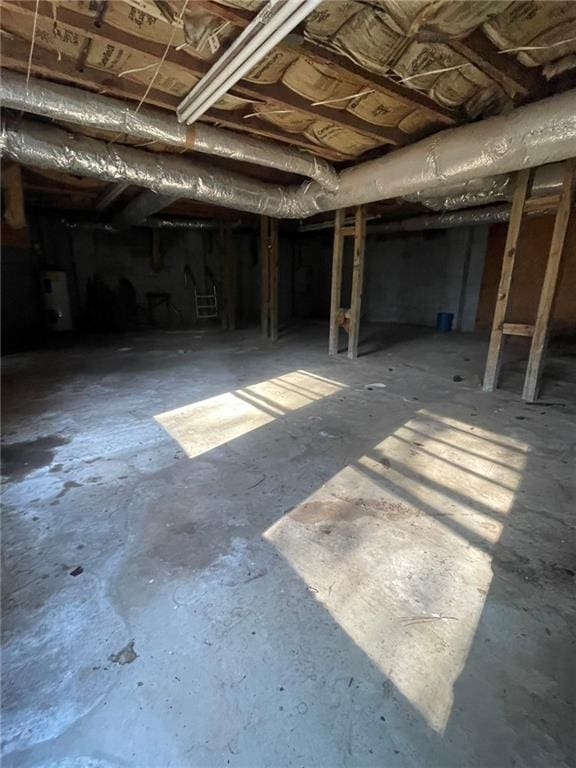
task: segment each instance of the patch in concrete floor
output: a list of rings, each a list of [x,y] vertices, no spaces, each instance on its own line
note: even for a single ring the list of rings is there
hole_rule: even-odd
[[[2,474],[16,479],[23,477],[35,470],[51,464],[57,448],[69,443],[70,439],[60,435],[50,435],[37,438],[33,440],[4,444],[1,449],[2,467]]]
[[[29,623],[3,645],[2,659],[3,669],[3,692],[2,745],[4,753],[24,749],[32,745],[58,736],[71,724],[90,711],[103,697],[117,677],[109,669],[101,664],[108,658],[110,648],[119,647],[127,631],[104,595],[99,595],[95,580],[83,587],[80,580],[70,579],[70,587],[48,601]]]

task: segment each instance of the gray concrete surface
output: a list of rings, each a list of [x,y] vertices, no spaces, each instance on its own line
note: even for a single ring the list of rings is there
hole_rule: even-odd
[[[405,324],[415,324],[435,328],[437,312],[454,313],[454,329],[469,332],[474,330],[479,293],[482,279],[489,227],[480,226],[441,230],[435,230],[380,236],[368,233],[366,244],[365,288],[363,298],[363,316],[366,321]],[[330,282],[332,251],[332,230],[302,235],[298,241],[300,269],[296,272],[295,287],[295,309],[305,317],[306,310],[319,312],[322,307],[326,318],[329,314]],[[352,240],[345,245],[342,296],[342,306],[349,306],[352,272]]]
[[[416,329],[374,329],[357,363],[326,357],[326,327],[284,335],[277,347],[262,343],[256,332],[199,331],[127,336],[4,358],[3,765],[7,768],[174,768],[214,766],[366,766],[398,768],[563,768],[574,758],[574,558],[575,360],[573,351],[559,350],[549,365],[557,380],[547,384],[542,405],[526,406],[520,399],[523,346],[513,346],[503,372],[503,390],[489,396],[478,389],[487,344],[473,336],[442,336]]]

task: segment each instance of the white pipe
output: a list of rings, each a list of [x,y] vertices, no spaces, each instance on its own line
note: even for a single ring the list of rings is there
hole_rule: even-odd
[[[0,102],[3,107],[103,130],[114,131],[147,141],[154,141],[272,168],[312,178],[329,191],[335,191],[338,185],[338,176],[334,168],[325,160],[293,147],[283,147],[275,143],[246,136],[200,123],[191,128],[179,124],[173,115],[155,108],[144,107],[136,113],[123,101],[44,80],[31,78],[27,84],[25,75],[4,70],[0,82]]]
[[[251,44],[247,51],[231,62],[230,66],[224,68],[204,90],[204,78],[196,85],[190,95],[191,100],[185,99],[186,104],[179,105],[177,112],[179,121],[191,124],[221,98],[225,93],[257,64],[319,4],[320,0],[305,0],[271,35],[260,42],[262,35],[258,35],[258,40]]]
[[[178,107],[178,111],[184,110],[193,100],[211,87],[217,77],[228,67],[232,65],[235,58],[244,57],[250,53],[268,37],[294,11],[294,0],[282,3],[278,0],[270,0],[251,22],[223,53],[198,84],[193,87]],[[295,0],[300,4],[303,0]]]

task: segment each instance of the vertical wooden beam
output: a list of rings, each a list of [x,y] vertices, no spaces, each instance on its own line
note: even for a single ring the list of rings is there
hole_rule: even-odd
[[[163,267],[163,254],[160,247],[160,230],[157,228],[152,229],[152,239],[151,262],[152,270],[157,273],[161,271]]]
[[[503,339],[502,327],[505,320],[517,247],[525,202],[531,174],[531,170],[522,170],[517,176],[504,253],[500,281],[497,296],[483,386],[484,391],[493,391],[497,384],[501,362]]]
[[[261,323],[262,337],[276,342],[278,338],[278,284],[279,262],[278,220],[261,215],[260,224],[261,282]]]
[[[345,214],[345,209],[336,210],[335,217],[332,268],[331,283],[330,327],[329,334],[329,355],[338,355],[339,329],[338,317],[341,301],[342,269],[343,263],[343,246],[344,244],[342,230],[344,224]]]
[[[27,225],[25,211],[24,195],[21,171],[21,166],[12,162],[5,167],[2,178],[2,186],[4,189],[4,218],[10,227],[14,229],[24,229]]]
[[[226,330],[235,330],[236,326],[236,264],[231,247],[231,232],[229,222],[222,222],[219,229],[219,246],[221,257],[222,285],[222,309],[221,320],[222,328]]]
[[[541,377],[550,328],[550,323],[558,281],[567,228],[572,206],[572,197],[575,169],[575,164],[573,160],[565,161],[564,169],[563,184],[555,220],[548,259],[539,302],[523,392],[523,399],[529,402],[534,401],[538,396]]]
[[[357,206],[355,218],[354,250],[352,284],[348,349],[348,359],[356,359],[358,354],[359,333],[360,327],[361,306],[363,287],[365,248],[366,211],[364,206]]]
[[[270,266],[269,235],[269,218],[265,216],[260,216],[260,252],[261,274],[261,331],[263,338],[268,338],[269,334],[269,310]]]
[[[270,280],[269,291],[269,337],[271,341],[278,341],[278,336],[279,298],[278,288],[279,266],[278,219],[270,219],[269,256],[269,276]]]

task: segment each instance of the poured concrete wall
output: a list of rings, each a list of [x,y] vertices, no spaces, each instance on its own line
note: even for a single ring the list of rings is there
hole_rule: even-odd
[[[44,335],[44,315],[38,253],[33,247],[27,229],[13,230],[2,221],[1,288],[2,288],[1,305],[2,354],[22,351],[40,345]]]
[[[456,330],[473,331],[485,253],[487,232],[485,227],[475,227],[399,234],[395,236],[368,238],[366,252],[366,272],[363,315],[365,320],[435,326],[437,312],[454,313],[454,326]]]
[[[401,323],[435,327],[437,312],[449,312],[454,314],[454,329],[473,332],[486,247],[487,228],[483,227],[465,228],[410,233],[382,236],[368,234],[366,242],[366,266],[362,315],[366,321]],[[296,259],[295,299],[298,317],[329,317],[330,279],[333,231],[328,230],[320,233],[311,233],[299,237],[299,253]],[[341,306],[349,306],[352,268],[352,238],[346,238],[345,245]]]
[[[218,299],[221,304],[220,280],[222,275],[218,233],[213,231],[155,230],[137,228],[114,234],[94,229],[66,229],[56,223],[45,221],[43,227],[45,250],[52,266],[66,269],[74,288],[73,305],[77,328],[89,330],[122,330],[133,327],[149,326],[163,328],[192,327],[196,321],[193,278],[200,293],[211,286],[211,275],[218,285]],[[249,234],[233,233],[231,248],[237,261],[237,318],[240,325],[258,319],[259,291],[258,242]],[[170,306],[149,295],[163,293],[170,296]],[[153,239],[156,235],[158,245],[154,248]]]

